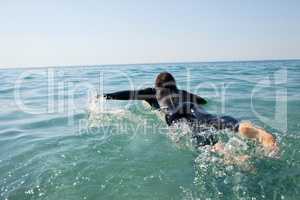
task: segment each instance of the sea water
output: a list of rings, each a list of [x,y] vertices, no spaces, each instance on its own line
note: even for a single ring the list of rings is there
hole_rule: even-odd
[[[0,69],[0,199],[18,200],[31,199],[198,199],[299,199],[300,193],[300,60],[280,61],[230,62],[166,64],[81,66],[7,69]],[[255,141],[248,140],[226,130],[217,133],[227,149],[234,155],[248,155],[250,159],[241,163],[229,161],[211,152],[208,147],[196,149],[190,141],[188,128],[183,125],[176,130],[170,131],[159,112],[150,108],[139,101],[114,101],[101,98],[102,93],[153,87],[155,78],[161,71],[170,71],[175,77],[179,88],[195,93],[209,101],[204,107],[208,112],[220,115],[230,115],[239,119],[249,121],[273,133],[277,138],[280,148],[279,155],[266,155]]]

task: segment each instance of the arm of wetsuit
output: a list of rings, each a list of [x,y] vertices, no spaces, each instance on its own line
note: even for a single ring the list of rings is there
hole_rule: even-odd
[[[137,90],[128,90],[111,93],[104,94],[104,96],[106,99],[119,100],[145,100],[153,98],[155,98],[155,89],[153,88],[145,88],[147,89]]]
[[[197,95],[190,93],[186,91],[182,90],[184,100],[191,101],[189,102],[200,104],[198,105],[202,105],[207,104],[207,101],[203,98]]]
[[[106,99],[117,100],[144,100],[148,103],[153,107],[158,109],[159,107],[159,105],[155,95],[156,95],[156,90],[153,88],[145,88],[147,89],[135,90],[129,90],[116,92],[112,93],[104,94],[104,96]]]

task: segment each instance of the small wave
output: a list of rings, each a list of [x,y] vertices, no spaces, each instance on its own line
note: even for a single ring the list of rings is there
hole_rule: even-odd
[[[4,89],[0,89],[0,93],[1,95],[9,93],[12,93],[14,90],[14,88],[8,88]]]
[[[14,140],[18,138],[22,135],[23,131],[18,129],[12,128],[8,128],[10,129],[5,129],[0,131],[0,141]]]
[[[85,114],[83,113],[77,113],[70,116],[56,116],[52,118],[48,118],[41,120],[34,121],[30,120],[30,121],[18,126],[22,129],[35,129],[51,127],[56,127],[63,126],[67,125],[70,119],[74,120],[78,120],[79,119],[84,118]]]

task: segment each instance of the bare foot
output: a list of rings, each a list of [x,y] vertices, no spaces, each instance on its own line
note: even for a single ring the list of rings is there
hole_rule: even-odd
[[[225,148],[224,144],[223,144],[219,142],[217,143],[213,146],[212,145],[211,151],[215,153],[219,153],[223,154],[227,153],[225,149]]]
[[[235,157],[235,160],[240,163],[243,163],[249,160],[250,158],[250,156],[246,155],[243,155]]]
[[[264,149],[265,152],[269,154],[271,152],[278,154],[279,150],[279,148],[275,138],[272,134],[265,131],[264,129],[253,126],[251,123],[247,122],[244,122],[240,124],[239,129],[239,133],[244,136],[249,138],[256,139],[257,139]]]
[[[250,156],[246,155],[230,155],[228,154],[224,156],[225,163],[228,164],[242,165],[250,159]]]
[[[257,128],[259,133],[258,136],[258,140],[262,145],[267,156],[274,157],[278,157],[279,153],[279,147],[277,142],[276,141],[275,137],[271,134],[262,129],[258,128]]]
[[[220,143],[215,144],[211,149],[212,152],[217,153],[223,156],[223,158],[224,164],[229,165],[233,165],[244,166],[242,167],[247,166],[247,162],[250,158],[250,156],[246,155],[236,155],[225,148],[224,144]]]

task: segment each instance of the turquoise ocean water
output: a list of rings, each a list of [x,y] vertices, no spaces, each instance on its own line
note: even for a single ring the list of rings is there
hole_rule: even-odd
[[[300,61],[281,61],[229,62],[202,63],[99,66],[65,67],[30,69],[0,69],[0,199],[18,200],[29,199],[188,199],[299,199],[300,193]],[[279,158],[266,157],[254,142],[243,139],[228,131],[218,133],[228,149],[237,154],[250,154],[250,160],[241,164],[226,163],[221,157],[210,152],[205,148],[195,150],[190,143],[184,127],[175,134],[170,131],[157,113],[144,106],[142,102],[128,101],[95,101],[95,93],[110,92],[126,89],[136,89],[152,86],[156,75],[166,70],[174,74],[180,88],[194,92],[207,99],[209,103],[204,107],[213,114],[227,114],[243,120],[249,120],[273,133],[277,137],[281,149]]]

